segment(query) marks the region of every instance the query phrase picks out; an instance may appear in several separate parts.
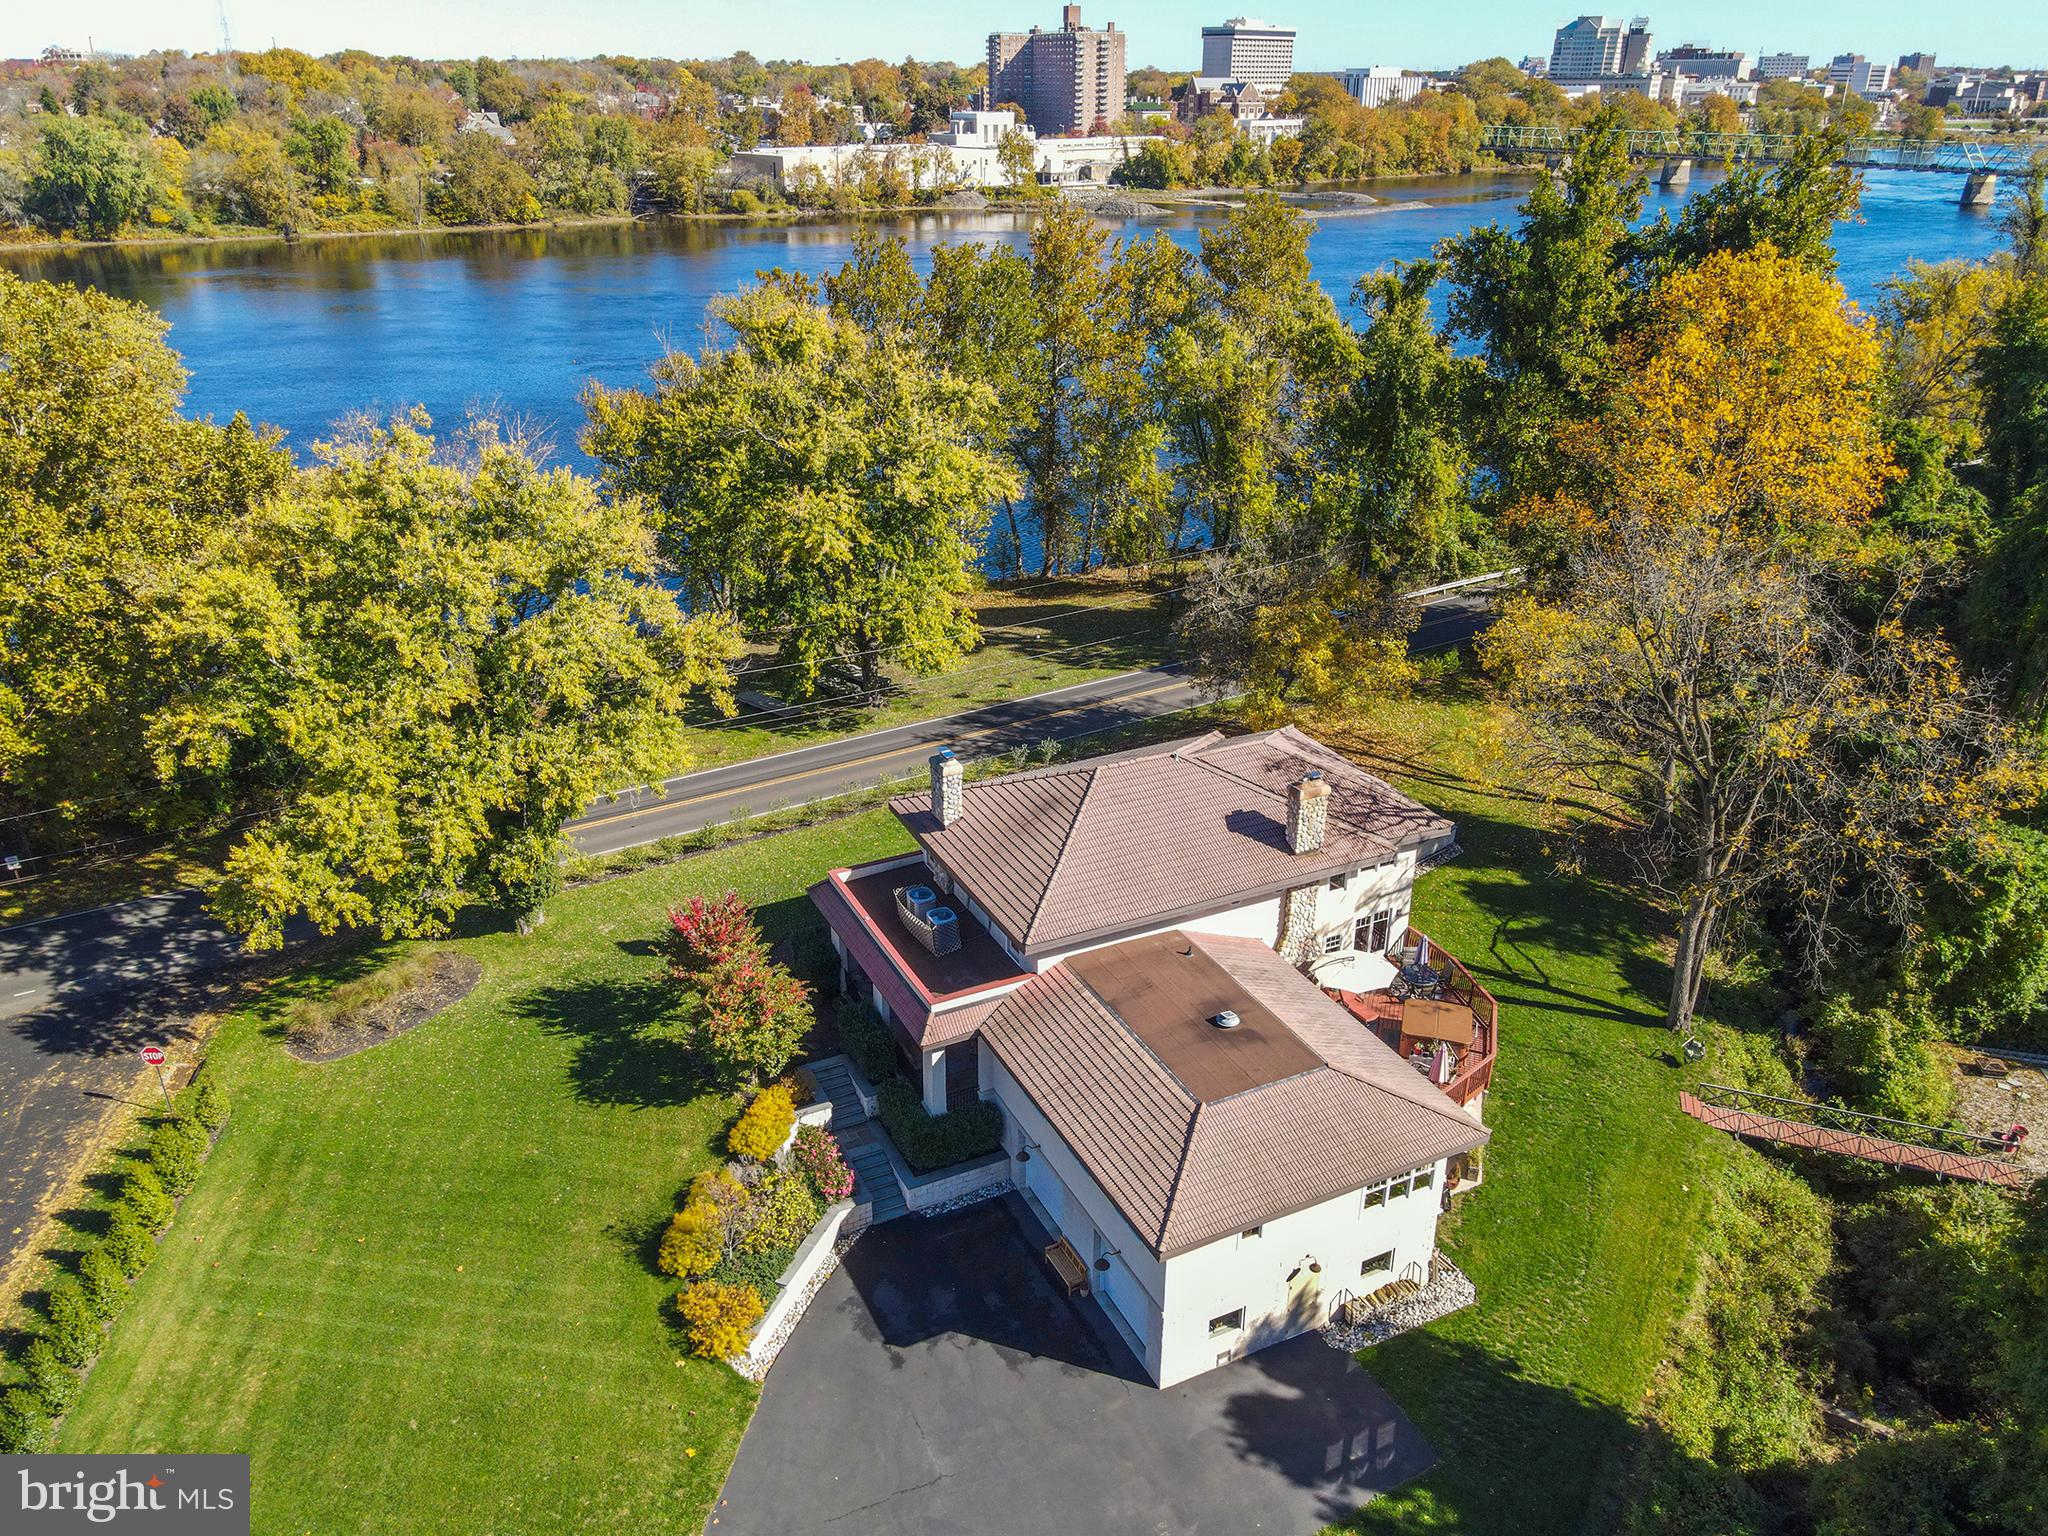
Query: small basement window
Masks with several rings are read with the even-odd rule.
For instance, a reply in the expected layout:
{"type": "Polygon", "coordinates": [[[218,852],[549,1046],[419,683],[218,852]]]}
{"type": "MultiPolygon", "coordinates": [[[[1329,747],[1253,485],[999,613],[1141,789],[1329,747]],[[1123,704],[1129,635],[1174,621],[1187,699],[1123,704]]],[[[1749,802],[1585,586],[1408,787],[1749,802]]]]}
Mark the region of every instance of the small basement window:
{"type": "Polygon", "coordinates": [[[1395,1251],[1389,1250],[1363,1260],[1361,1267],[1361,1276],[1368,1277],[1384,1272],[1391,1272],[1394,1266],[1395,1251]]]}
{"type": "Polygon", "coordinates": [[[1241,1330],[1244,1322],[1244,1309],[1241,1307],[1233,1311],[1211,1319],[1208,1326],[1209,1335],[1213,1338],[1241,1330]]]}
{"type": "Polygon", "coordinates": [[[1339,952],[1343,949],[1344,936],[1340,933],[1333,933],[1325,936],[1323,940],[1322,949],[1325,954],[1334,954],[1339,952]]]}

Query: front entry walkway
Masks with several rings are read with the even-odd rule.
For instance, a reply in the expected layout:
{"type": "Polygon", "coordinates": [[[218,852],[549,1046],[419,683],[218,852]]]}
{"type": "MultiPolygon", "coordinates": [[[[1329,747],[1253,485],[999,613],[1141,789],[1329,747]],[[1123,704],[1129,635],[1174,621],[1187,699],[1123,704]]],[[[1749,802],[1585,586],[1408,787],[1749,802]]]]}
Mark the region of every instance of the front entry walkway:
{"type": "Polygon", "coordinates": [[[905,1220],[862,1236],[814,1301],[772,1370],[708,1531],[711,1536],[881,1536],[886,1533],[990,1532],[1010,1536],[1235,1536],[1255,1532],[1310,1536],[1432,1464],[1431,1448],[1368,1373],[1312,1333],[1166,1391],[1151,1387],[1123,1346],[1090,1325],[1031,1248],[1015,1194],[937,1218],[905,1220]]]}
{"type": "Polygon", "coordinates": [[[854,1200],[872,1207],[872,1221],[878,1224],[905,1215],[908,1209],[900,1182],[882,1143],[882,1134],[866,1112],[845,1057],[834,1056],[805,1067],[820,1098],[831,1101],[833,1112],[830,1128],[855,1176],[854,1200]]]}

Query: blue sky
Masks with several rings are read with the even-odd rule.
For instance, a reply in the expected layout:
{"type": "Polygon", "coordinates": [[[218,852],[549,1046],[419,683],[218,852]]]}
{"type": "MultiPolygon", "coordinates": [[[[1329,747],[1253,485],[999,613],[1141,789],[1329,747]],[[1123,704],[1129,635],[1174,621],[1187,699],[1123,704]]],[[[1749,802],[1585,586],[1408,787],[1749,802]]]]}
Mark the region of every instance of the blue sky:
{"type": "MultiPolygon", "coordinates": [[[[235,43],[251,49],[273,41],[319,54],[346,46],[431,57],[470,55],[532,56],[627,52],[658,56],[709,56],[747,47],[760,56],[831,61],[869,56],[977,59],[988,30],[1057,24],[1058,0],[955,0],[949,4],[846,0],[358,0],[326,5],[303,0],[226,0],[235,43]]],[[[1945,6],[1889,0],[1692,0],[1649,9],[1654,31],[1664,41],[1702,40],[1755,53],[1783,49],[1821,56],[1848,50],[1890,60],[1905,51],[1931,49],[1946,61],[2048,66],[2048,5],[2041,0],[1981,0],[1945,6]]],[[[1299,65],[1319,69],[1375,63],[1438,67],[1489,55],[1546,52],[1553,28],[1574,13],[1570,5],[1513,0],[1465,0],[1452,4],[1370,4],[1357,0],[1274,0],[1265,13],[1297,27],[1299,65]]],[[[30,56],[52,42],[134,53],[154,47],[212,48],[220,35],[216,0],[7,0],[0,8],[0,56],[30,56]]],[[[1112,20],[1131,35],[1130,62],[1191,69],[1199,57],[1199,26],[1230,13],[1225,3],[1205,5],[1188,0],[1088,0],[1083,18],[1094,24],[1112,20]]]]}

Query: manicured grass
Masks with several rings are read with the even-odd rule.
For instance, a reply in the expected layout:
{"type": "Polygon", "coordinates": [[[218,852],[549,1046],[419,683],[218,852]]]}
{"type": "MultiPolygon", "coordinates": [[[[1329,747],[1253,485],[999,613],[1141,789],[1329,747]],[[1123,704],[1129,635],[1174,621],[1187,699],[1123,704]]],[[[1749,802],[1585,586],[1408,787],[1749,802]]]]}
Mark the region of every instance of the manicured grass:
{"type": "Polygon", "coordinates": [[[873,813],[563,895],[534,939],[493,932],[452,940],[486,967],[476,992],[429,1024],[356,1056],[322,1066],[297,1063],[276,1035],[293,993],[334,984],[335,970],[294,984],[223,1024],[211,1058],[235,1105],[226,1131],[61,1431],[62,1450],[246,1450],[252,1457],[254,1524],[259,1532],[683,1532],[701,1526],[750,1414],[755,1390],[723,1366],[683,1359],[663,1306],[673,1287],[648,1266],[651,1238],[681,1183],[711,1160],[732,1102],[702,1093],[661,1033],[665,1004],[654,945],[666,905],[689,892],[735,886],[759,906],[772,938],[805,919],[804,886],[816,871],[909,846],[893,818],[873,813]]]}
{"type": "MultiPolygon", "coordinates": [[[[984,635],[983,644],[951,671],[921,678],[884,666],[890,696],[872,708],[811,709],[778,725],[721,724],[694,732],[689,744],[692,768],[708,767],[1029,695],[1157,664],[1169,655],[1170,593],[1189,578],[1191,564],[1148,581],[1118,571],[1047,581],[1035,579],[975,593],[971,600],[984,635]]],[[[780,673],[761,676],[754,686],[773,694],[780,673]]]]}
{"type": "Polygon", "coordinates": [[[1556,871],[1546,809],[1518,784],[1502,746],[1503,717],[1483,704],[1453,701],[1388,710],[1370,732],[1326,734],[1458,821],[1464,857],[1418,883],[1412,921],[1466,963],[1502,1004],[1501,1051],[1484,1115],[1493,1130],[1482,1187],[1456,1198],[1439,1243],[1476,1283],[1478,1305],[1360,1356],[1435,1444],[1442,1462],[1416,1484],[1366,1507],[1348,1527],[1369,1532],[1453,1531],[1531,1536],[1612,1528],[1615,1498],[1643,1432],[1638,1412],[1694,1284],[1698,1216],[1732,1146],[1679,1115],[1677,1090],[1700,1074],[1678,1069],[1661,1013],[1669,969],[1654,938],[1664,931],[1654,912],[1621,881],[1556,871]]]}
{"type": "MultiPolygon", "coordinates": [[[[686,892],[738,886],[777,934],[808,920],[801,889],[817,870],[909,846],[887,813],[867,812],[565,895],[536,939],[492,933],[454,940],[487,967],[477,992],[437,1021],[360,1056],[316,1068],[291,1061],[273,1034],[289,994],[225,1025],[213,1058],[237,1105],[227,1132],[62,1432],[63,1449],[248,1449],[260,1531],[695,1530],[722,1480],[752,1404],[753,1390],[722,1368],[683,1363],[660,1311],[670,1288],[646,1266],[646,1244],[679,1184],[706,1161],[730,1105],[699,1094],[661,1038],[654,939],[664,905],[686,892]]],[[[1496,710],[1452,695],[1373,712],[1368,730],[1309,725],[1458,819],[1466,856],[1418,886],[1415,918],[1502,998],[1504,1046],[1486,1116],[1495,1131],[1482,1188],[1458,1198],[1442,1242],[1479,1285],[1478,1306],[1363,1357],[1440,1449],[1436,1471],[1355,1517],[1357,1530],[1545,1533],[1605,1529],[1641,1429],[1642,1399],[1693,1285],[1697,1216],[1730,1147],[1682,1118],[1659,1005],[1665,978],[1654,913],[1618,880],[1555,872],[1543,805],[1509,780],[1496,710]]]]}

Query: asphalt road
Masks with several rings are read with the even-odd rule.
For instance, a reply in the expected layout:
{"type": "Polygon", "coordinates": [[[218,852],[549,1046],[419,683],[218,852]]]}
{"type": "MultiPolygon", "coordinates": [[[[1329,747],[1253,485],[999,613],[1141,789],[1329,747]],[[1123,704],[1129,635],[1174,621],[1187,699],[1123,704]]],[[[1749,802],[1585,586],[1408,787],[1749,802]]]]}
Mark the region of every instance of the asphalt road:
{"type": "MultiPolygon", "coordinates": [[[[1097,679],[1049,692],[681,776],[656,789],[637,790],[593,811],[568,826],[579,852],[597,854],[627,848],[743,816],[827,798],[921,773],[930,753],[946,745],[968,759],[991,756],[1049,738],[1069,741],[1199,705],[1209,697],[1179,670],[1164,667],[1097,679]]],[[[1416,653],[1440,651],[1472,637],[1485,623],[1485,597],[1448,594],[1428,604],[1411,644],[1416,653]]]]}
{"type": "MultiPolygon", "coordinates": [[[[110,1101],[156,1090],[136,1058],[142,1044],[176,1045],[188,1019],[237,973],[243,957],[235,939],[205,916],[198,892],[155,896],[0,929],[0,1270],[13,1258],[38,1206],[58,1186],[110,1101]]],[[[568,828],[578,851],[603,854],[742,816],[825,798],[920,773],[929,754],[944,744],[972,760],[1050,739],[1074,739],[1188,708],[1206,700],[1195,684],[1172,668],[1130,673],[690,774],[594,808],[568,828]]],[[[1484,596],[1448,593],[1429,602],[1412,644],[1418,653],[1445,649],[1473,636],[1486,622],[1484,596]]]]}

